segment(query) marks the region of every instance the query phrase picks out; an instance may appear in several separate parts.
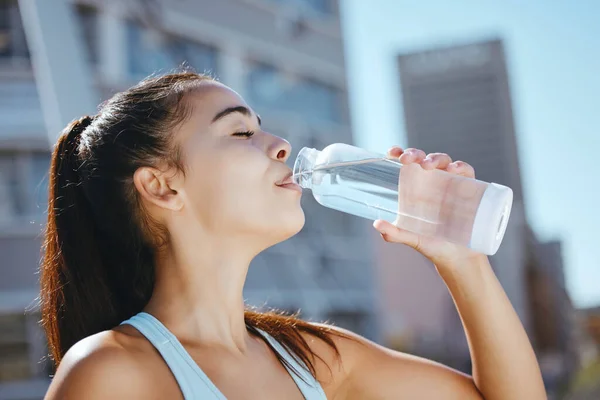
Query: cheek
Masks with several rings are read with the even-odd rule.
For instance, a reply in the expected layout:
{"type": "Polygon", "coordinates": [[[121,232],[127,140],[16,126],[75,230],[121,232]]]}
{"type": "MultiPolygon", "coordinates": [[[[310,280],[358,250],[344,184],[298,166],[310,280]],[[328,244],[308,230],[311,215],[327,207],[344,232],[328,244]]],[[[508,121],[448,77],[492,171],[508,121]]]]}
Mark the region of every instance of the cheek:
{"type": "Polygon", "coordinates": [[[300,231],[304,224],[304,214],[300,206],[299,198],[292,193],[280,192],[284,189],[275,188],[262,174],[252,173],[245,169],[241,171],[231,171],[224,167],[198,179],[198,185],[191,189],[193,193],[193,219],[215,235],[220,236],[243,235],[258,238],[268,246],[287,239],[300,231]]]}
{"type": "Polygon", "coordinates": [[[207,229],[217,234],[229,234],[234,233],[257,234],[273,242],[284,240],[301,229],[304,223],[304,215],[300,207],[299,198],[292,193],[288,193],[274,186],[276,178],[271,168],[273,162],[260,150],[245,143],[235,143],[225,148],[213,148],[211,152],[206,151],[202,156],[198,155],[190,166],[186,179],[187,201],[193,211],[191,217],[207,229]]]}
{"type": "Polygon", "coordinates": [[[251,149],[244,152],[229,152],[228,156],[214,157],[208,157],[195,163],[186,177],[186,191],[189,195],[187,201],[191,203],[196,215],[201,219],[203,223],[212,226],[226,224],[240,224],[251,221],[264,213],[268,208],[268,193],[269,187],[266,172],[268,165],[268,160],[262,160],[257,157],[251,157],[251,149]]]}

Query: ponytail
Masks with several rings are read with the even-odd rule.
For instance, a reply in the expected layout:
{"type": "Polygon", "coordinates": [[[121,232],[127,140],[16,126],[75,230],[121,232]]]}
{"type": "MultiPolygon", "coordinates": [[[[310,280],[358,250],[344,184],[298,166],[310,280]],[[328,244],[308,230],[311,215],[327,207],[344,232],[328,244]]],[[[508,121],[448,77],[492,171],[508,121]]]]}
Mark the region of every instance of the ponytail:
{"type": "MultiPolygon", "coordinates": [[[[68,349],[79,340],[92,334],[112,328],[142,309],[152,291],[154,275],[153,271],[136,275],[147,277],[142,283],[135,275],[143,263],[147,269],[153,267],[150,253],[142,244],[125,238],[136,237],[126,232],[107,232],[98,225],[99,218],[95,217],[94,203],[110,204],[110,198],[122,198],[118,193],[111,193],[109,185],[89,181],[98,179],[89,172],[94,170],[93,160],[81,155],[85,147],[81,145],[82,133],[93,123],[93,117],[86,116],[70,123],[61,134],[52,155],[49,178],[49,196],[48,217],[44,243],[44,255],[40,271],[42,325],[46,334],[51,356],[57,366],[68,349]],[[86,194],[95,193],[104,198],[91,201],[86,194]],[[93,186],[102,188],[92,190],[93,186]]],[[[104,216],[104,220],[125,218],[121,225],[128,226],[125,211],[118,212],[118,207],[113,217],[104,216]]]]}

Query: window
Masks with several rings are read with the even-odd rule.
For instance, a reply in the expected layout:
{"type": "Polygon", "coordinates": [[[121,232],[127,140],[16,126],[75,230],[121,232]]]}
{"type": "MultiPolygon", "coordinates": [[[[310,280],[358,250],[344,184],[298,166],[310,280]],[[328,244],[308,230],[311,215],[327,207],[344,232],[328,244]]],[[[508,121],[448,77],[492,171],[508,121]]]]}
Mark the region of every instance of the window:
{"type": "Polygon", "coordinates": [[[257,108],[265,110],[270,108],[282,111],[300,113],[305,118],[313,120],[319,120],[339,122],[341,118],[340,106],[341,102],[339,90],[321,83],[295,76],[287,76],[270,65],[255,62],[250,68],[247,86],[249,99],[257,108]]]}
{"type": "Polygon", "coordinates": [[[281,4],[290,4],[294,5],[303,6],[309,9],[309,10],[317,12],[323,14],[331,14],[333,11],[332,7],[331,0],[272,0],[281,4]]]}
{"type": "Polygon", "coordinates": [[[21,219],[31,221],[41,222],[46,211],[48,191],[48,173],[50,162],[50,154],[46,152],[0,152],[0,222],[12,221],[21,219]]]}
{"type": "Polygon", "coordinates": [[[0,154],[0,217],[3,221],[11,218],[19,213],[18,209],[19,199],[18,181],[16,159],[15,155],[8,153],[10,154],[0,154]]]}
{"type": "Polygon", "coordinates": [[[76,8],[78,22],[80,26],[80,31],[84,39],[88,61],[93,64],[98,64],[98,11],[93,7],[82,5],[77,5],[76,8]]]}
{"type": "Polygon", "coordinates": [[[28,58],[29,56],[23,27],[16,0],[0,0],[0,58],[28,58]]]}
{"type": "Polygon", "coordinates": [[[303,3],[310,7],[312,9],[316,11],[324,14],[328,14],[332,12],[332,9],[330,0],[303,0],[303,3]]]}
{"type": "Polygon", "coordinates": [[[27,342],[26,327],[26,319],[25,314],[18,314],[0,315],[0,382],[6,382],[29,379],[32,374],[29,358],[29,347],[27,342]]]}
{"type": "Polygon", "coordinates": [[[11,14],[12,2],[0,1],[0,57],[5,57],[9,55],[11,50],[11,31],[11,20],[10,16],[11,14]]]}
{"type": "Polygon", "coordinates": [[[166,72],[184,63],[192,67],[199,72],[209,72],[215,75],[217,64],[217,54],[214,48],[182,38],[171,36],[157,30],[146,28],[135,22],[129,22],[127,26],[127,32],[129,64],[129,72],[133,79],[141,79],[153,73],[160,72],[166,72]]]}
{"type": "Polygon", "coordinates": [[[48,175],[50,164],[50,154],[43,152],[31,153],[29,172],[30,170],[29,178],[27,181],[28,186],[27,191],[27,195],[29,198],[29,214],[38,217],[43,220],[46,212],[48,200],[48,175]]]}

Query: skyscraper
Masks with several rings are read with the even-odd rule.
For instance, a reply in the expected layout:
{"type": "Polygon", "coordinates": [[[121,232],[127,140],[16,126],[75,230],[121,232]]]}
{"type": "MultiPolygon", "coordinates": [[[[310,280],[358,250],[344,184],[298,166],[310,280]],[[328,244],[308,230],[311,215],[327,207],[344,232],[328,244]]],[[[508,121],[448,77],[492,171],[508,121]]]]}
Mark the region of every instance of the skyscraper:
{"type": "MultiPolygon", "coordinates": [[[[513,210],[502,246],[491,262],[513,305],[528,330],[530,323],[525,274],[526,255],[525,246],[526,222],[508,76],[502,42],[498,40],[419,51],[400,55],[397,60],[400,79],[406,133],[408,146],[422,149],[426,152],[446,152],[456,160],[462,160],[474,165],[478,179],[510,186],[514,192],[513,210]]],[[[396,282],[383,307],[396,307],[398,311],[388,310],[388,314],[397,314],[395,326],[423,326],[411,334],[419,339],[423,348],[440,348],[432,355],[459,368],[468,369],[469,359],[468,350],[460,322],[451,300],[442,284],[433,281],[440,278],[431,273],[423,272],[428,266],[426,260],[407,255],[411,250],[400,248],[384,248],[381,253],[380,267],[384,282],[396,282]],[[409,299],[410,285],[429,288],[428,297],[409,299]],[[410,276],[403,280],[398,275],[398,263],[406,265],[401,270],[411,271],[421,280],[410,282],[410,276]]]]}
{"type": "Polygon", "coordinates": [[[467,161],[474,166],[480,179],[507,185],[513,189],[516,202],[522,203],[523,198],[508,76],[502,42],[496,40],[488,42],[478,43],[401,55],[397,58],[401,83],[407,139],[410,145],[432,152],[441,150],[450,154],[455,158],[467,161]]]}
{"type": "MultiPolygon", "coordinates": [[[[566,292],[560,242],[556,241],[540,243],[526,220],[507,69],[502,42],[493,40],[399,55],[398,60],[406,132],[408,145],[428,152],[446,152],[456,160],[467,161],[474,166],[478,179],[507,185],[514,190],[514,205],[507,232],[500,250],[489,260],[525,327],[537,353],[549,393],[554,393],[560,385],[568,381],[577,364],[574,339],[576,328],[573,306],[566,292]]],[[[379,278],[383,288],[381,311],[385,316],[384,330],[391,344],[433,358],[469,372],[470,368],[469,352],[460,320],[446,289],[428,261],[408,248],[379,245],[379,278]]]]}

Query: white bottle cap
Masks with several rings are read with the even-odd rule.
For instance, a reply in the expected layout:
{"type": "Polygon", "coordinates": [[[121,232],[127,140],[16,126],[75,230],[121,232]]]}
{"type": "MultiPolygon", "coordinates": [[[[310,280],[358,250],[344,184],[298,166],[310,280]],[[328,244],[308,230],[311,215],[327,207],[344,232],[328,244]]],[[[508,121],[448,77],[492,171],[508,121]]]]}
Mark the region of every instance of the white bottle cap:
{"type": "Polygon", "coordinates": [[[469,247],[474,250],[489,255],[494,255],[499,248],[505,233],[512,208],[513,196],[513,191],[506,186],[490,183],[486,189],[477,210],[473,226],[471,240],[469,247]]]}

